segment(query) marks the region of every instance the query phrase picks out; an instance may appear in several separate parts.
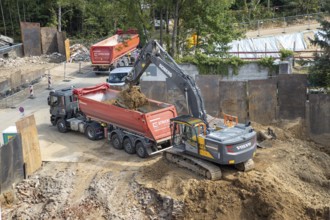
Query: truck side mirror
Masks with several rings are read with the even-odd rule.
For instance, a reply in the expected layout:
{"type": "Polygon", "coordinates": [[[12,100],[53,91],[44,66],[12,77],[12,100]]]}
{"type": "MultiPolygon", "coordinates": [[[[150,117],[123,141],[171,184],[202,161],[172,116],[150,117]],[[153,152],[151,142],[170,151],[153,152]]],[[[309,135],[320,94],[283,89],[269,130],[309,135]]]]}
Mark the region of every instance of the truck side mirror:
{"type": "Polygon", "coordinates": [[[106,80],[107,84],[109,81],[108,77],[106,80]]]}

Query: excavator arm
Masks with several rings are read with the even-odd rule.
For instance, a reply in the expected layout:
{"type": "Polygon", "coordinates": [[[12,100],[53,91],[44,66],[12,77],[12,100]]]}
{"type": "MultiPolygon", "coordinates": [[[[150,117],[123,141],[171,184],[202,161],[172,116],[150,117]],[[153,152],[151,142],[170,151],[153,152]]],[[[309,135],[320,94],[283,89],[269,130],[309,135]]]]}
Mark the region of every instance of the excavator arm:
{"type": "Polygon", "coordinates": [[[139,57],[135,63],[131,73],[127,79],[127,81],[131,86],[138,85],[140,79],[142,75],[151,63],[158,67],[162,72],[176,84],[178,88],[185,96],[187,101],[188,109],[190,109],[192,116],[201,119],[208,126],[207,117],[202,96],[200,90],[192,77],[184,73],[182,69],[178,65],[175,61],[161,46],[156,40],[152,40],[147,43],[145,47],[141,51],[139,57]]]}

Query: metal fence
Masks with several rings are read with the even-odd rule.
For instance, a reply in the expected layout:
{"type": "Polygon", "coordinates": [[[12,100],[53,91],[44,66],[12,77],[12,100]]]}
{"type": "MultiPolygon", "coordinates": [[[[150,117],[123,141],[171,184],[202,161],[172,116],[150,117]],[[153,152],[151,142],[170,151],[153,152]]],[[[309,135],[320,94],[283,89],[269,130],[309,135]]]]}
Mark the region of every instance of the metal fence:
{"type": "Polygon", "coordinates": [[[246,31],[250,30],[254,30],[260,32],[259,35],[261,34],[263,29],[276,28],[282,28],[282,32],[286,32],[289,27],[301,25],[306,25],[308,30],[312,24],[317,24],[319,19],[328,16],[328,14],[322,12],[318,12],[320,13],[306,14],[293,16],[281,17],[259,20],[255,20],[248,22],[239,23],[239,28],[244,30],[246,31]]]}

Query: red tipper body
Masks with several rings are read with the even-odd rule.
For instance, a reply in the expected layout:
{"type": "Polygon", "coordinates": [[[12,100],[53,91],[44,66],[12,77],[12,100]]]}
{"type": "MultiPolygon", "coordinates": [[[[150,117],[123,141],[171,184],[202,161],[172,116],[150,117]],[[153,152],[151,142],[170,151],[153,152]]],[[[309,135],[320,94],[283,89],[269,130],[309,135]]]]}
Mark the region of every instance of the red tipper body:
{"type": "Polygon", "coordinates": [[[176,117],[177,113],[174,105],[164,103],[149,99],[148,98],[149,104],[146,108],[150,110],[145,113],[139,111],[122,108],[111,104],[105,103],[103,102],[110,100],[115,99],[119,91],[111,90],[109,84],[105,83],[93,87],[74,89],[73,93],[77,96],[80,110],[89,118],[96,121],[108,123],[146,137],[156,142],[160,142],[170,138],[171,134],[170,123],[170,119],[176,117]]]}
{"type": "Polygon", "coordinates": [[[123,32],[119,30],[116,35],[115,35],[95,44],[90,48],[90,53],[91,61],[93,65],[111,65],[116,61],[123,56],[136,49],[139,43],[139,36],[135,30],[130,30],[126,32],[123,32]]]}

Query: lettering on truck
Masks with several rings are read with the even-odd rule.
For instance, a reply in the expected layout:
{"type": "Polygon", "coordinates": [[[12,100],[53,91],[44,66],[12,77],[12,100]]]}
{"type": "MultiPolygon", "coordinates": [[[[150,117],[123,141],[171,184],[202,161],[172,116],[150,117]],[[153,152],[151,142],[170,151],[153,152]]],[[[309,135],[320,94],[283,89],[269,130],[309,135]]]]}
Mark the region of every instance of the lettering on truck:
{"type": "Polygon", "coordinates": [[[153,119],[149,121],[152,123],[153,128],[157,129],[169,126],[170,122],[170,120],[168,119],[160,120],[160,118],[155,118],[157,119],[153,119]]]}
{"type": "Polygon", "coordinates": [[[109,56],[109,53],[103,52],[94,52],[94,56],[97,55],[105,56],[109,56]]]}
{"type": "Polygon", "coordinates": [[[241,150],[247,148],[251,146],[251,142],[237,146],[236,147],[237,150],[241,150]]]}

